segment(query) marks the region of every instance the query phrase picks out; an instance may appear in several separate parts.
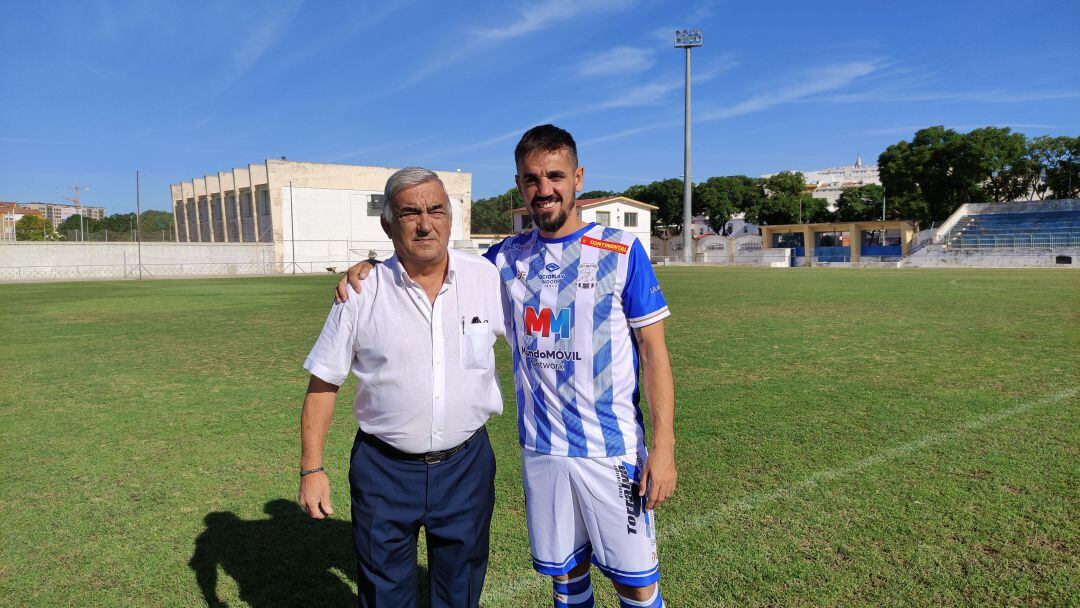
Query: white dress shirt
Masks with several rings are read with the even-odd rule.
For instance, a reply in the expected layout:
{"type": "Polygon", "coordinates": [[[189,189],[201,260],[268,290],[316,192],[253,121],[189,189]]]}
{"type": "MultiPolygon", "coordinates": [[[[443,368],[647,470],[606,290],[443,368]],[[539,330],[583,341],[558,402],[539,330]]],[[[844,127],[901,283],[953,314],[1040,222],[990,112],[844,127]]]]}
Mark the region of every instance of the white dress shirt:
{"type": "Polygon", "coordinates": [[[492,347],[496,335],[505,335],[500,280],[496,267],[482,257],[450,250],[448,274],[433,304],[421,286],[409,277],[395,255],[376,267],[361,284],[361,292],[332,307],[321,334],[303,365],[307,370],[324,381],[340,386],[351,370],[358,378],[354,412],[360,428],[402,451],[416,454],[456,447],[476,431],[492,416],[502,412],[503,401],[496,377],[492,347]]]}

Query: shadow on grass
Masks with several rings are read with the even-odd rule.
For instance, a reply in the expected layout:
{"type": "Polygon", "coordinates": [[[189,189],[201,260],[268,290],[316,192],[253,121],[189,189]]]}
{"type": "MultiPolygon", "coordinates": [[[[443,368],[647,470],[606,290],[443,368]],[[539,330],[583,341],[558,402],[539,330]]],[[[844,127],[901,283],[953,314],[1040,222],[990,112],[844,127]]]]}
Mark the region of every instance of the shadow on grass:
{"type": "MultiPolygon", "coordinates": [[[[313,520],[301,511],[297,503],[282,499],[266,502],[264,509],[270,519],[246,521],[229,512],[213,512],[205,516],[206,528],[196,540],[194,553],[189,563],[207,604],[212,607],[226,606],[217,593],[219,568],[235,581],[240,598],[253,608],[316,606],[335,608],[357,606],[357,597],[346,581],[356,584],[356,566],[350,522],[342,519],[313,520]]],[[[421,565],[419,575],[419,606],[428,606],[427,572],[421,565]]]]}

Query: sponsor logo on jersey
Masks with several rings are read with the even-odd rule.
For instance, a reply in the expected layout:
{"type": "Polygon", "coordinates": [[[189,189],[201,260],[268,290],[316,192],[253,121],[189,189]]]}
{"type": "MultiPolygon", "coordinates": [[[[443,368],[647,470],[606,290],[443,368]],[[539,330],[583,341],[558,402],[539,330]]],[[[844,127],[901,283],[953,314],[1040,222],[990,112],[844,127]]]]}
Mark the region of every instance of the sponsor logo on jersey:
{"type": "Polygon", "coordinates": [[[562,339],[569,339],[572,334],[572,307],[565,307],[556,312],[547,307],[535,308],[527,305],[524,310],[524,325],[525,333],[530,335],[537,334],[547,337],[553,333],[562,339]]]}
{"type": "Polygon", "coordinates": [[[624,463],[615,467],[617,481],[619,486],[620,496],[624,501],[626,507],[627,523],[627,534],[637,534],[638,519],[641,515],[641,497],[637,496],[637,484],[634,483],[629,470],[630,464],[624,463]]]}
{"type": "Polygon", "coordinates": [[[518,251],[523,249],[523,244],[518,242],[512,242],[508,243],[501,248],[501,252],[508,253],[518,251]]]}
{"type": "Polygon", "coordinates": [[[576,282],[577,287],[581,289],[593,289],[596,285],[596,274],[598,269],[598,265],[593,263],[580,263],[578,269],[578,278],[576,282]]]}
{"type": "Polygon", "coordinates": [[[547,264],[544,268],[547,272],[546,274],[542,272],[538,274],[538,277],[544,285],[550,286],[559,284],[564,276],[562,272],[558,272],[561,268],[559,264],[552,262],[547,264]]]}
{"type": "Polygon", "coordinates": [[[598,248],[603,250],[612,251],[622,254],[628,253],[629,249],[629,245],[621,243],[596,239],[584,235],[581,240],[582,245],[598,248]]]}

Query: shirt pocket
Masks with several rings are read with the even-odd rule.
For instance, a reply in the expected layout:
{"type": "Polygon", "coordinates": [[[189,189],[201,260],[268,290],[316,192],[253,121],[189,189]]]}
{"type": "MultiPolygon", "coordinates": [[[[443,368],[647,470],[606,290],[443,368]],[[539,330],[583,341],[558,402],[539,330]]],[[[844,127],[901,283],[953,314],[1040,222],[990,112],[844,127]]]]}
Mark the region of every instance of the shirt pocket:
{"type": "Polygon", "coordinates": [[[460,352],[462,370],[485,370],[493,367],[493,356],[492,347],[495,341],[495,336],[490,327],[490,323],[469,323],[465,325],[461,341],[460,352]]]}

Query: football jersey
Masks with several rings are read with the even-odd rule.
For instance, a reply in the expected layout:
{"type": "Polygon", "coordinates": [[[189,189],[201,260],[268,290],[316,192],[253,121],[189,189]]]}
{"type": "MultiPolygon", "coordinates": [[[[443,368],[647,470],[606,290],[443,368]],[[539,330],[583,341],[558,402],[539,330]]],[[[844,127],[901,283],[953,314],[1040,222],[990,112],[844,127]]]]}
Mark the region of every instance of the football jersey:
{"type": "Polygon", "coordinates": [[[634,234],[590,223],[573,234],[557,239],[542,238],[537,230],[507,238],[484,254],[497,265],[502,282],[507,336],[512,338],[519,432],[522,447],[546,454],[593,458],[619,456],[639,451],[644,445],[644,430],[639,402],[637,345],[632,331],[664,319],[670,314],[645,250],[634,234]]]}

